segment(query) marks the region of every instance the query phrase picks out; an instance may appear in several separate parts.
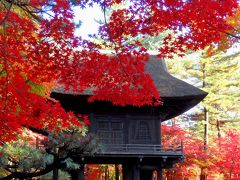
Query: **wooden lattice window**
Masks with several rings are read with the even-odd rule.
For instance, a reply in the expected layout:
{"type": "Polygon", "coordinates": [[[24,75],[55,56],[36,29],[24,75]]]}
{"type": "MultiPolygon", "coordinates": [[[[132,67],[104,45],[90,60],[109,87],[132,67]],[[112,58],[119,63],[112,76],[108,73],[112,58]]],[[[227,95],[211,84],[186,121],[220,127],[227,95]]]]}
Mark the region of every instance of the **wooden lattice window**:
{"type": "Polygon", "coordinates": [[[97,132],[98,138],[99,139],[101,143],[106,144],[123,144],[123,136],[124,138],[123,131],[123,123],[119,121],[120,122],[112,121],[99,121],[98,124],[98,128],[97,132]]]}
{"type": "Polygon", "coordinates": [[[139,140],[145,141],[150,139],[150,133],[149,124],[146,122],[142,121],[141,120],[138,124],[136,136],[136,139],[139,140]]]}

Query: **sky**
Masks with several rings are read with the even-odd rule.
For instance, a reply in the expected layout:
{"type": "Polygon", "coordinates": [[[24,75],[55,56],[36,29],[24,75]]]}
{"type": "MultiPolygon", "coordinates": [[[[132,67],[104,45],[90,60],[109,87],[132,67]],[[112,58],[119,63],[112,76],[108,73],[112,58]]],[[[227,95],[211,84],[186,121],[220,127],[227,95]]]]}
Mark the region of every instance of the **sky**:
{"type": "Polygon", "coordinates": [[[82,21],[82,23],[81,27],[76,29],[75,33],[77,36],[81,36],[84,38],[88,38],[88,34],[92,34],[97,33],[99,24],[94,20],[98,20],[103,19],[103,14],[101,11],[100,7],[96,5],[92,6],[94,7],[89,7],[83,10],[78,7],[74,8],[75,19],[73,20],[77,23],[80,21],[82,21]]]}

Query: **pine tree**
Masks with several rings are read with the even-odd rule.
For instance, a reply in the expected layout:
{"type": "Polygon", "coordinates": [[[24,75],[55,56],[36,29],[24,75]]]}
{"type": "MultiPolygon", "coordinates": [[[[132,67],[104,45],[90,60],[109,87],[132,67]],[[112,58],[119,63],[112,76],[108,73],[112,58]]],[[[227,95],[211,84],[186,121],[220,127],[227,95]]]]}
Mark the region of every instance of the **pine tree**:
{"type": "MultiPolygon", "coordinates": [[[[213,56],[208,56],[208,51],[195,53],[178,60],[181,62],[173,64],[170,60],[170,71],[193,83],[204,90],[209,93],[202,103],[202,112],[194,115],[199,122],[193,127],[193,130],[198,132],[203,138],[204,146],[204,150],[207,155],[210,140],[212,144],[216,138],[221,137],[221,133],[222,126],[225,122],[229,122],[233,125],[238,124],[238,128],[240,128],[239,119],[239,109],[240,107],[239,102],[240,98],[238,88],[240,84],[239,80],[240,76],[239,64],[240,52],[228,55],[223,53],[218,53],[213,56]]],[[[200,179],[205,180],[207,176],[207,166],[201,166],[201,172],[200,179]]]]}
{"type": "MultiPolygon", "coordinates": [[[[239,108],[240,106],[239,101],[240,93],[238,90],[240,83],[239,79],[240,77],[240,60],[240,52],[235,52],[237,53],[227,55],[223,53],[218,53],[211,57],[207,56],[207,51],[200,53],[200,52],[189,55],[181,59],[178,59],[178,62],[170,60],[167,61],[169,65],[169,69],[172,73],[185,79],[192,82],[194,85],[199,87],[209,93],[202,103],[203,106],[206,110],[209,116],[210,129],[215,130],[217,129],[218,136],[222,135],[221,134],[221,126],[227,122],[233,123],[235,125],[237,122],[239,125],[239,108]]],[[[195,119],[202,120],[206,121],[206,117],[201,113],[194,117],[195,119]]]]}

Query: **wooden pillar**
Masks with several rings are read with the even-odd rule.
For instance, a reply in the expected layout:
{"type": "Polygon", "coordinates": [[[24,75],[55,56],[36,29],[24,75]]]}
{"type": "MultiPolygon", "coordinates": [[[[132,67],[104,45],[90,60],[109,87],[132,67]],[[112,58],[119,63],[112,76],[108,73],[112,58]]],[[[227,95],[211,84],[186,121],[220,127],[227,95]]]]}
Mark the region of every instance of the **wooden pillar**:
{"type": "Polygon", "coordinates": [[[159,130],[159,143],[161,146],[162,148],[162,124],[160,119],[159,130]]]}
{"type": "Polygon", "coordinates": [[[80,168],[76,170],[71,170],[73,171],[69,172],[71,175],[71,179],[74,180],[84,180],[85,179],[84,174],[84,165],[80,165],[80,168]]]}
{"type": "Polygon", "coordinates": [[[163,169],[159,168],[157,170],[157,180],[162,180],[162,170],[163,169]]]}
{"type": "MultiPolygon", "coordinates": [[[[53,172],[53,180],[58,180],[58,167],[54,167],[53,172]]],[[[58,158],[55,154],[54,158],[54,162],[57,162],[58,160],[58,158]]],[[[57,150],[56,149],[56,151],[57,151],[57,150]]]]}
{"type": "Polygon", "coordinates": [[[134,164],[133,169],[133,180],[140,180],[140,169],[139,164],[134,164]]]}
{"type": "Polygon", "coordinates": [[[84,180],[85,179],[84,172],[84,164],[82,164],[79,169],[78,172],[78,180],[84,180]]]}
{"type": "Polygon", "coordinates": [[[123,180],[132,180],[132,171],[131,164],[123,164],[122,167],[123,176],[123,180]]]}
{"type": "Polygon", "coordinates": [[[133,163],[131,164],[123,164],[123,180],[140,180],[140,171],[139,164],[137,163],[133,163]]]}
{"type": "Polygon", "coordinates": [[[54,168],[53,171],[53,180],[58,180],[58,168],[54,168]]]}
{"type": "Polygon", "coordinates": [[[143,180],[152,180],[153,178],[153,169],[147,169],[143,168],[145,169],[141,169],[140,175],[140,179],[143,180]]]}

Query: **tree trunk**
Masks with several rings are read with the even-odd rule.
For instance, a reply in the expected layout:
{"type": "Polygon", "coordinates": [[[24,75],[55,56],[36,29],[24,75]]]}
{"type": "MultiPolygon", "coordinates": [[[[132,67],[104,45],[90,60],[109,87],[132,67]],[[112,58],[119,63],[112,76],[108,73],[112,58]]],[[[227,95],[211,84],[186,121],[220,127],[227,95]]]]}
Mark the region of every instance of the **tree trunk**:
{"type": "Polygon", "coordinates": [[[204,150],[206,151],[207,150],[208,142],[208,133],[209,121],[208,112],[206,108],[204,106],[204,122],[205,120],[204,127],[204,150]]]}
{"type": "Polygon", "coordinates": [[[206,168],[201,168],[200,180],[206,180],[207,179],[206,174],[206,168]]]}
{"type": "MultiPolygon", "coordinates": [[[[206,107],[204,107],[204,122],[205,120],[204,127],[204,149],[205,153],[207,152],[208,144],[208,134],[209,120],[208,111],[206,107]]],[[[203,77],[202,86],[203,88],[206,87],[206,75],[207,77],[206,69],[206,65],[204,62],[203,67],[203,69],[202,74],[203,72],[203,77]]],[[[200,180],[204,180],[208,179],[206,177],[206,171],[207,169],[203,167],[201,169],[200,180]]]]}
{"type": "Polygon", "coordinates": [[[119,165],[117,164],[115,164],[115,180],[119,180],[119,165]]]}
{"type": "Polygon", "coordinates": [[[108,166],[105,166],[105,180],[109,180],[109,171],[108,166]]]}
{"type": "MultiPolygon", "coordinates": [[[[207,150],[208,140],[208,129],[209,121],[208,112],[205,106],[204,108],[204,122],[205,120],[204,127],[204,149],[207,150]]],[[[206,70],[206,65],[204,62],[203,66],[202,77],[202,86],[203,88],[206,87],[206,75],[207,77],[206,70]]]]}
{"type": "Polygon", "coordinates": [[[222,137],[221,136],[221,134],[220,123],[218,119],[217,121],[217,125],[216,123],[218,132],[218,138],[222,137]]]}

